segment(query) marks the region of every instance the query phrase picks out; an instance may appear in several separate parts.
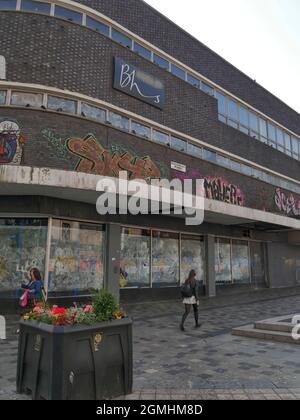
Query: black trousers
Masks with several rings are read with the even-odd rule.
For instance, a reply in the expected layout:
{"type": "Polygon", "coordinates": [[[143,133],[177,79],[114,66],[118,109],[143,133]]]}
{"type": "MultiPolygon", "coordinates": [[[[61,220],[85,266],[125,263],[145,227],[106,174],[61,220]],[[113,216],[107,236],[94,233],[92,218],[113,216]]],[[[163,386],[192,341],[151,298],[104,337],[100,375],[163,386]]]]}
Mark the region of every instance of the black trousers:
{"type": "Polygon", "coordinates": [[[185,304],[185,311],[183,315],[181,325],[183,326],[185,321],[187,318],[190,312],[192,307],[193,307],[195,322],[197,326],[198,324],[198,305],[196,304],[191,305],[189,304],[185,304]]]}

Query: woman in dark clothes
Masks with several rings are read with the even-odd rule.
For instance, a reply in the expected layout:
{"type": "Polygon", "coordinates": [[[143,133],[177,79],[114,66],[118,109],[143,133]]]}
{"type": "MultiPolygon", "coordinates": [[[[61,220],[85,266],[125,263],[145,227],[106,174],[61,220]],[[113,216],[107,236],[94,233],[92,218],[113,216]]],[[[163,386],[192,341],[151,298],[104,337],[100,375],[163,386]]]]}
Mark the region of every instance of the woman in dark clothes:
{"type": "Polygon", "coordinates": [[[195,270],[191,270],[188,277],[185,282],[185,285],[189,286],[191,290],[192,295],[191,297],[187,297],[183,299],[183,303],[185,306],[185,312],[184,312],[180,326],[181,331],[185,331],[184,327],[184,323],[190,312],[192,307],[193,307],[195,322],[195,328],[199,328],[201,325],[198,320],[198,316],[199,296],[199,287],[198,283],[196,279],[196,274],[195,270]]]}
{"type": "Polygon", "coordinates": [[[36,268],[32,268],[29,273],[30,279],[29,283],[26,285],[23,284],[22,287],[23,289],[28,290],[28,298],[26,307],[23,309],[29,310],[33,308],[37,303],[43,300],[43,284],[41,279],[41,275],[38,269],[36,268]]]}

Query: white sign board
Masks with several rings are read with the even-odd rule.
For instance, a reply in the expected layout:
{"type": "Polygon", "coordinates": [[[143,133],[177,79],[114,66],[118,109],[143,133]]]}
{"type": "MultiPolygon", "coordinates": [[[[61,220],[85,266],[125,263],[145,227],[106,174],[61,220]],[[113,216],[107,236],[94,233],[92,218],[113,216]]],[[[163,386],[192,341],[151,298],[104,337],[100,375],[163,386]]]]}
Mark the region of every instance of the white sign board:
{"type": "Polygon", "coordinates": [[[186,166],[182,164],[175,162],[171,162],[171,169],[173,169],[180,172],[186,173],[186,166]]]}

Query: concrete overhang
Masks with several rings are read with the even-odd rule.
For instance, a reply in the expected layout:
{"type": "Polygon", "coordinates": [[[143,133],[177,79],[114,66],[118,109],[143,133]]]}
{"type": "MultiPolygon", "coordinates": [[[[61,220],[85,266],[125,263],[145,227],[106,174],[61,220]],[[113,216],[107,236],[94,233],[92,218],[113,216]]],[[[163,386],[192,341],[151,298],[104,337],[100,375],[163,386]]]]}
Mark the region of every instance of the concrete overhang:
{"type": "MultiPolygon", "coordinates": [[[[21,166],[5,165],[0,165],[0,195],[17,196],[44,196],[86,203],[95,204],[100,193],[96,191],[97,183],[105,177],[78,172],[46,168],[41,168],[21,166]]],[[[204,204],[205,211],[204,216],[205,222],[226,225],[244,225],[256,223],[261,223],[286,228],[290,230],[300,230],[300,220],[259,210],[237,206],[217,201],[205,199],[204,204]]]]}

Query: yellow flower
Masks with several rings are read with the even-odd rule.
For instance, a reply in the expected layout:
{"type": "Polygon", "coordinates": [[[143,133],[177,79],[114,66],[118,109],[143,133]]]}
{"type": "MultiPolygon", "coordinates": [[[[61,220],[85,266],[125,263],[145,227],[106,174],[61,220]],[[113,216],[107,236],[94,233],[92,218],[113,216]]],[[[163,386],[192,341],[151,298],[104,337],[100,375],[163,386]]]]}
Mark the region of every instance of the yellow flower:
{"type": "Polygon", "coordinates": [[[30,316],[29,318],[29,315],[24,315],[23,319],[26,321],[29,320],[30,316]]]}

